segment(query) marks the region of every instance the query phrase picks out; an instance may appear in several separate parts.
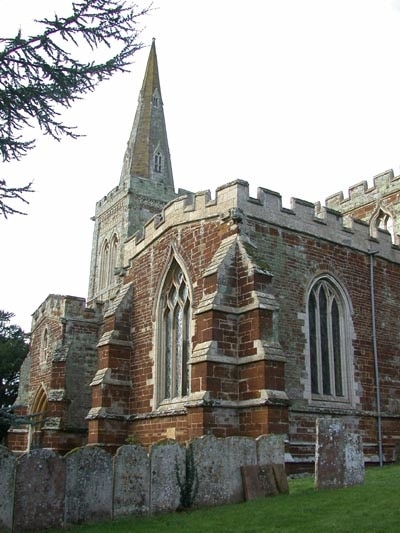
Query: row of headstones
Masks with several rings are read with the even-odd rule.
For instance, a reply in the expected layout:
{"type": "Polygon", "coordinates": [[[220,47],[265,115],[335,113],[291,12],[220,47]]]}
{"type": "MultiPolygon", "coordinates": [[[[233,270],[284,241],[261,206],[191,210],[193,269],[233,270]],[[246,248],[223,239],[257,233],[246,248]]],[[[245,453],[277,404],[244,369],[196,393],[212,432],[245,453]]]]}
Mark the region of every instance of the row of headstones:
{"type": "MultiPolygon", "coordinates": [[[[5,448],[0,447],[0,527],[13,532],[45,529],[76,523],[105,520],[124,515],[140,515],[172,511],[182,507],[199,507],[238,502],[256,497],[266,496],[289,491],[284,466],[284,435],[269,435],[254,439],[243,437],[230,437],[222,440],[209,436],[194,440],[185,447],[173,441],[164,441],[153,446],[148,454],[142,446],[122,446],[113,457],[102,449],[93,447],[79,448],[62,457],[49,450],[35,450],[17,458],[5,448]]],[[[336,488],[364,483],[364,462],[361,439],[345,422],[335,419],[317,419],[316,431],[315,488],[336,488]]]]}
{"type": "Polygon", "coordinates": [[[174,511],[181,507],[199,507],[238,502],[245,500],[241,467],[249,465],[263,465],[267,464],[284,465],[284,435],[269,435],[254,439],[243,437],[231,437],[224,439],[208,436],[193,440],[188,446],[182,446],[174,441],[166,441],[153,445],[149,453],[141,446],[127,445],[120,448],[114,456],[97,447],[79,448],[62,457],[52,451],[43,449],[34,450],[17,458],[5,448],[0,448],[0,527],[13,532],[40,530],[52,527],[62,527],[68,524],[106,520],[123,515],[140,515],[174,511]]]}

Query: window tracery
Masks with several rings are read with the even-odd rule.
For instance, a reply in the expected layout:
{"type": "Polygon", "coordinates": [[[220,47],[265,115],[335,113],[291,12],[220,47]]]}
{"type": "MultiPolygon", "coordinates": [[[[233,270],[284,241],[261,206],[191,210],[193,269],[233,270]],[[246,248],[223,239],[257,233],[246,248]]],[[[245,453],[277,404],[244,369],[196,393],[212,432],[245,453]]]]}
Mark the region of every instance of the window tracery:
{"type": "Polygon", "coordinates": [[[173,261],[161,292],[159,316],[161,320],[158,364],[159,362],[159,401],[170,400],[187,396],[190,388],[189,381],[190,331],[190,318],[191,306],[188,285],[184,274],[177,262],[173,261]]]}
{"type": "Polygon", "coordinates": [[[349,401],[350,368],[348,361],[348,356],[350,349],[350,341],[348,333],[348,325],[350,318],[343,295],[335,285],[332,280],[326,277],[322,277],[315,282],[311,289],[308,299],[308,323],[311,395],[313,399],[319,399],[339,401],[349,401]]]}

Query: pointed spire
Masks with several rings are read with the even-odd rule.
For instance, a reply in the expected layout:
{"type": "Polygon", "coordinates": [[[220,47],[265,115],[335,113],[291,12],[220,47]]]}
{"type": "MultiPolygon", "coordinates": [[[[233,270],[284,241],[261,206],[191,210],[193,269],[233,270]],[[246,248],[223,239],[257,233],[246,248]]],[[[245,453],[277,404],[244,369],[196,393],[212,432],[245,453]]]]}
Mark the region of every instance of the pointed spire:
{"type": "Polygon", "coordinates": [[[153,38],[143,82],[139,97],[138,105],[131,133],[126,150],[121,177],[121,181],[128,177],[134,176],[164,184],[169,187],[174,187],[171,163],[167,137],[159,77],[158,64],[155,45],[155,39],[153,38]]]}

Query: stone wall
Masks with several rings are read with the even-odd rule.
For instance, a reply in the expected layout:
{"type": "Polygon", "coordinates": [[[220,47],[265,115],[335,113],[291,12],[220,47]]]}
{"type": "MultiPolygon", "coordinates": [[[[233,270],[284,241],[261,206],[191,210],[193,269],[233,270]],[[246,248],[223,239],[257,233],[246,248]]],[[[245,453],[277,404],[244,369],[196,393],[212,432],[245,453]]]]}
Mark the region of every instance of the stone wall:
{"type": "Polygon", "coordinates": [[[97,369],[97,346],[100,323],[99,311],[87,308],[85,300],[81,298],[53,294],[48,296],[33,315],[30,348],[29,354],[23,368],[17,401],[16,413],[22,415],[43,412],[43,423],[35,427],[35,435],[29,436],[28,428],[11,428],[8,438],[8,445],[15,451],[26,451],[38,444],[43,447],[54,449],[64,453],[73,448],[87,443],[87,422],[85,418],[90,408],[91,400],[91,393],[89,385],[97,369]]]}
{"type": "Polygon", "coordinates": [[[214,199],[206,192],[183,196],[169,203],[160,215],[149,221],[141,232],[126,243],[124,264],[127,268],[123,287],[114,301],[121,307],[107,310],[99,352],[99,372],[92,384],[93,398],[89,424],[89,443],[115,449],[130,437],[146,446],[163,438],[185,441],[208,433],[223,438],[233,435],[256,437],[261,434],[284,433],[289,434],[292,470],[314,468],[315,418],[325,416],[351,417],[362,436],[366,458],[373,463],[378,451],[376,424],[377,410],[375,390],[373,346],[371,331],[372,315],[370,281],[371,249],[374,253],[376,335],[380,374],[382,423],[385,461],[391,461],[394,449],[400,438],[400,390],[398,348],[400,341],[397,318],[400,301],[400,252],[385,231],[378,230],[377,238],[371,239],[367,223],[347,220],[336,211],[296,199],[289,210],[282,207],[280,195],[265,189],[258,189],[257,199],[249,197],[248,183],[236,181],[219,188],[214,199]],[[191,321],[190,394],[181,402],[163,403],[158,396],[161,368],[157,312],[162,284],[172,257],[180,262],[191,290],[191,321]],[[308,299],[311,287],[320,278],[331,281],[340,293],[346,323],[344,356],[345,394],[338,399],[312,395],[309,349],[308,299]]]}
{"type": "Polygon", "coordinates": [[[272,463],[284,465],[284,435],[270,435],[253,439],[242,437],[231,437],[224,440],[209,436],[194,440],[187,446],[183,446],[172,440],[161,442],[152,446],[148,454],[142,446],[130,445],[122,446],[114,456],[97,447],[85,447],[74,450],[63,457],[45,449],[35,450],[18,458],[5,448],[0,448],[0,530],[17,532],[24,531],[40,531],[52,527],[64,527],[69,524],[102,521],[125,515],[137,516],[176,510],[189,502],[195,507],[199,507],[244,501],[244,494],[241,473],[242,466],[272,463]]]}

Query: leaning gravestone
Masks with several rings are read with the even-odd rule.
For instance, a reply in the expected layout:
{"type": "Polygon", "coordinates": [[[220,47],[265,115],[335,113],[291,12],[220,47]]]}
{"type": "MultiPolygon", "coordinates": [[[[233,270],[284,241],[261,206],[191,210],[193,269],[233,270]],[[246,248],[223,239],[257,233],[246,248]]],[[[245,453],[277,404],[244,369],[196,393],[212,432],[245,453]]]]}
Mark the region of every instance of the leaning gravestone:
{"type": "Polygon", "coordinates": [[[263,497],[274,496],[280,493],[289,493],[289,488],[284,465],[282,464],[266,464],[264,465],[250,465],[242,466],[241,469],[245,499],[249,500],[263,497]]]}
{"type": "Polygon", "coordinates": [[[9,530],[13,529],[12,528],[14,494],[14,475],[16,463],[16,458],[6,447],[0,446],[0,532],[2,529],[9,530]]]}
{"type": "Polygon", "coordinates": [[[47,449],[38,449],[27,453],[18,458],[16,468],[14,514],[14,526],[13,531],[42,531],[49,528],[59,528],[63,526],[64,512],[65,462],[57,453],[47,449]]]}
{"type": "Polygon", "coordinates": [[[150,459],[144,447],[137,445],[126,445],[119,448],[114,458],[114,495],[113,499],[114,503],[113,513],[114,517],[125,515],[141,515],[149,513],[150,481],[150,459]]]}
{"type": "Polygon", "coordinates": [[[65,520],[66,524],[106,520],[112,518],[112,456],[102,449],[94,447],[83,447],[72,451],[65,456],[66,466],[66,481],[65,520]]]}
{"type": "Polygon", "coordinates": [[[339,488],[363,483],[365,471],[361,437],[350,430],[351,426],[340,419],[328,418],[322,418],[316,420],[316,446],[315,469],[315,484],[316,488],[339,488]]]}
{"type": "Polygon", "coordinates": [[[242,476],[245,500],[250,500],[258,498],[277,495],[279,493],[276,482],[272,465],[248,465],[240,467],[242,476]]]}

